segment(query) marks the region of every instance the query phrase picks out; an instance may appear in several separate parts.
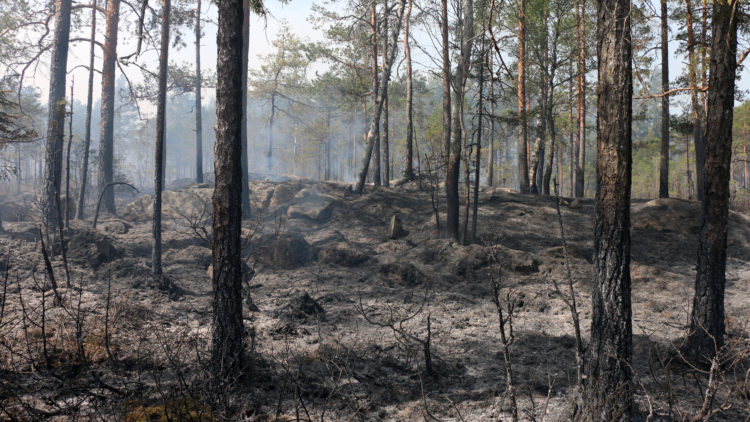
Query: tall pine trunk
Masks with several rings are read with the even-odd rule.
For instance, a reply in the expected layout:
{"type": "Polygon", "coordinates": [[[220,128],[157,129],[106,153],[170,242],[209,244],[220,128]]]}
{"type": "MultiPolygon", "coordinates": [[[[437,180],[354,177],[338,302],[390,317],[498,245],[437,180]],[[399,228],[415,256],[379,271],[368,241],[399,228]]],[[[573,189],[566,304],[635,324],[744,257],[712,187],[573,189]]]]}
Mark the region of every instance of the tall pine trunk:
{"type": "Polygon", "coordinates": [[[445,181],[446,195],[447,225],[448,234],[454,239],[459,240],[459,210],[458,187],[460,172],[462,141],[462,127],[461,123],[463,114],[466,80],[468,76],[471,59],[473,36],[473,0],[462,0],[462,17],[461,44],[460,55],[454,78],[454,98],[451,109],[451,147],[445,181]]]}
{"type": "Polygon", "coordinates": [[[441,0],[441,26],[442,48],[442,108],[442,126],[443,130],[442,137],[446,166],[450,157],[451,143],[451,94],[450,90],[451,84],[451,69],[449,47],[449,27],[447,5],[449,0],[441,0]]]}
{"type": "Polygon", "coordinates": [[[161,215],[162,205],[163,175],[165,170],[164,163],[164,146],[166,139],[166,99],[169,45],[170,41],[170,22],[171,0],[163,0],[161,23],[161,32],[158,83],[156,129],[155,158],[155,167],[153,209],[152,240],[152,273],[155,279],[159,279],[162,275],[161,254],[162,247],[161,230],[161,215]]]}
{"type": "Polygon", "coordinates": [[[409,36],[410,21],[412,6],[412,0],[408,0],[408,6],[404,18],[404,46],[406,66],[406,148],[407,146],[404,176],[404,180],[411,180],[415,178],[413,167],[413,134],[414,130],[413,119],[413,81],[411,55],[409,36]]]}
{"type": "Polygon", "coordinates": [[[579,50],[577,60],[577,125],[575,159],[575,197],[583,197],[585,192],[585,154],[586,134],[585,130],[586,110],[586,47],[586,25],[585,0],[580,0],[577,14],[578,16],[578,28],[577,37],[579,50]]]}
{"type": "Polygon", "coordinates": [[[703,131],[703,123],[705,115],[702,103],[699,97],[698,78],[699,66],[697,54],[695,50],[696,42],[693,21],[692,0],[685,0],[686,12],[686,21],[687,47],[689,63],[688,72],[688,78],[691,89],[691,116],[693,123],[693,137],[695,153],[695,158],[696,190],[698,199],[702,201],[703,195],[702,189],[704,176],[706,142],[705,135],[703,131]]]}
{"type": "MultiPolygon", "coordinates": [[[[242,218],[251,218],[250,197],[248,174],[248,144],[247,121],[247,107],[248,63],[249,59],[250,9],[247,1],[243,1],[242,28],[242,46],[241,53],[242,57],[241,82],[242,103],[241,114],[241,152],[240,156],[241,166],[241,206],[242,218]]],[[[268,153],[271,154],[271,149],[268,153]]]]}
{"type": "Polygon", "coordinates": [[[71,12],[71,0],[56,0],[55,5],[55,25],[50,68],[50,76],[46,149],[45,156],[45,191],[42,203],[43,204],[44,218],[48,230],[53,233],[61,210],[58,210],[61,185],[62,169],[62,161],[64,137],[66,77],[67,73],[67,59],[69,43],[71,12]]]}
{"type": "Polygon", "coordinates": [[[196,177],[196,183],[203,183],[203,156],[202,133],[202,101],[201,92],[202,84],[200,55],[201,27],[201,0],[197,0],[195,22],[195,67],[196,75],[195,98],[195,109],[196,151],[196,165],[195,169],[196,177]]]}
{"type": "MultiPolygon", "coordinates": [[[[390,186],[390,156],[389,133],[389,113],[388,92],[386,89],[385,93],[383,109],[384,107],[382,126],[382,137],[383,154],[382,158],[383,172],[383,185],[387,187],[390,186]]],[[[386,53],[388,49],[388,2],[385,0],[384,3],[383,31],[384,35],[384,47],[383,60],[385,61],[386,53]]]]}
{"type": "MultiPolygon", "coordinates": [[[[120,0],[108,0],[107,7],[105,41],[103,51],[101,102],[100,140],[98,186],[100,196],[106,186],[114,181],[114,162],[113,158],[115,103],[115,68],[117,57],[117,46],[120,0]]],[[[106,211],[115,214],[114,190],[110,188],[105,191],[102,200],[106,211]]]]}
{"type": "Polygon", "coordinates": [[[518,62],[517,93],[519,120],[518,157],[519,188],[521,193],[528,193],[530,190],[529,171],[528,156],[528,124],[525,85],[526,79],[525,75],[526,59],[525,45],[526,27],[526,5],[525,0],[520,0],[519,9],[518,36],[518,62]]]}
{"type": "Polygon", "coordinates": [[[355,186],[355,192],[359,193],[363,193],[366,179],[368,174],[370,162],[373,158],[373,152],[375,145],[379,123],[383,109],[383,104],[387,89],[393,63],[395,59],[397,51],[397,41],[406,7],[406,0],[400,0],[400,6],[398,16],[396,20],[396,26],[391,34],[390,48],[387,54],[382,74],[382,80],[379,85],[366,138],[366,145],[361,164],[361,167],[357,177],[357,182],[355,186]]]}
{"type": "Polygon", "coordinates": [[[93,0],[91,19],[89,70],[87,89],[87,99],[85,115],[85,132],[83,150],[83,160],[81,170],[81,184],[77,212],[77,219],[85,219],[85,198],[88,180],[88,174],[91,134],[91,123],[93,100],[94,62],[95,61],[96,31],[97,0],[93,0]]]}
{"type": "Polygon", "coordinates": [[[241,375],[243,368],[243,343],[244,331],[242,315],[241,221],[242,217],[242,142],[243,98],[246,87],[243,83],[243,71],[246,61],[243,54],[243,0],[222,0],[218,5],[216,113],[215,173],[216,179],[213,202],[212,286],[213,290],[212,341],[211,359],[212,373],[217,387],[222,387],[241,375]]]}
{"type": "Polygon", "coordinates": [[[704,183],[701,187],[703,194],[702,206],[703,214],[700,232],[695,291],[691,319],[691,328],[687,345],[690,356],[694,358],[710,360],[724,344],[724,292],[726,281],[726,255],[729,200],[729,190],[736,67],[738,0],[724,0],[713,3],[711,52],[706,131],[707,145],[704,183]]]}
{"type": "Polygon", "coordinates": [[[631,421],[633,414],[633,399],[631,366],[632,352],[632,318],[630,264],[630,200],[632,165],[632,54],[630,13],[631,5],[629,0],[597,0],[598,75],[597,102],[597,186],[595,212],[594,266],[595,277],[592,295],[592,315],[589,368],[586,389],[586,419],[593,421],[631,421]]]}
{"type": "Polygon", "coordinates": [[[667,0],[661,0],[661,55],[662,62],[661,66],[662,78],[662,89],[663,95],[661,99],[661,141],[660,160],[659,183],[659,198],[669,198],[669,95],[665,93],[669,91],[668,40],[668,13],[667,0]]]}

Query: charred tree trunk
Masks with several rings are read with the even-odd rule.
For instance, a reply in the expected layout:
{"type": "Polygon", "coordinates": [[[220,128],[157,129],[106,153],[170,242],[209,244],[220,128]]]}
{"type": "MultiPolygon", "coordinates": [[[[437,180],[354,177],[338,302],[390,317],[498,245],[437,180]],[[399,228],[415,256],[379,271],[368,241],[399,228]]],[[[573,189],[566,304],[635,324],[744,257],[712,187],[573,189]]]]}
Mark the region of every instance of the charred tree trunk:
{"type": "Polygon", "coordinates": [[[406,65],[406,140],[407,152],[404,174],[404,180],[411,180],[415,178],[413,167],[413,100],[413,81],[411,55],[409,38],[410,36],[410,19],[412,7],[412,0],[409,0],[404,19],[404,45],[406,65]]]}
{"type": "Polygon", "coordinates": [[[493,57],[492,53],[488,51],[489,85],[488,97],[490,110],[489,111],[490,116],[489,127],[488,147],[487,182],[488,186],[494,186],[494,180],[495,150],[494,140],[495,126],[495,110],[494,106],[495,102],[494,95],[494,80],[493,57]]]}
{"type": "Polygon", "coordinates": [[[593,421],[631,421],[633,414],[633,399],[631,366],[632,350],[632,325],[630,259],[630,202],[632,159],[632,53],[630,21],[630,0],[597,0],[598,101],[597,108],[597,190],[596,194],[594,256],[595,277],[592,296],[592,315],[590,356],[586,389],[586,419],[593,421]]]}
{"type": "Polygon", "coordinates": [[[693,123],[693,138],[695,150],[696,182],[696,190],[699,201],[703,199],[703,188],[706,147],[706,142],[705,135],[703,131],[703,121],[705,116],[701,101],[699,97],[698,80],[699,65],[697,55],[695,51],[696,40],[693,25],[693,16],[691,0],[685,0],[686,13],[687,48],[689,61],[688,76],[689,82],[692,89],[691,94],[691,115],[693,123]]]}
{"type": "Polygon", "coordinates": [[[196,177],[196,183],[203,183],[203,155],[202,132],[202,99],[201,94],[202,82],[200,57],[201,25],[201,0],[197,0],[195,23],[195,67],[196,75],[195,98],[195,109],[196,151],[196,165],[195,169],[196,177]]]}
{"type": "MultiPolygon", "coordinates": [[[[378,24],[377,19],[376,0],[372,0],[371,5],[371,51],[372,61],[371,65],[372,91],[372,107],[373,113],[376,113],[379,89],[378,76],[378,49],[377,32],[378,24]]],[[[380,111],[377,111],[378,117],[374,134],[375,149],[375,153],[372,158],[373,162],[373,171],[372,178],[375,185],[379,186],[381,182],[380,151],[380,111]]]]}
{"type": "Polygon", "coordinates": [[[157,112],[156,121],[155,166],[153,208],[152,242],[152,273],[155,279],[159,280],[162,276],[161,253],[162,246],[161,237],[161,215],[162,205],[163,175],[165,170],[164,163],[164,145],[166,141],[166,99],[169,45],[170,41],[170,22],[171,0],[163,0],[163,5],[161,21],[161,32],[158,83],[157,112]]]}
{"type": "Polygon", "coordinates": [[[698,261],[690,331],[687,347],[691,357],[708,361],[715,356],[724,344],[724,292],[726,280],[726,255],[729,200],[729,190],[736,67],[738,0],[726,0],[713,3],[712,40],[706,130],[707,144],[702,206],[703,214],[699,240],[698,261]]]}
{"type": "MultiPolygon", "coordinates": [[[[390,186],[390,156],[389,133],[389,115],[388,92],[386,89],[385,93],[383,109],[384,107],[382,127],[382,137],[383,154],[382,158],[383,172],[383,185],[387,187],[390,186]]],[[[388,48],[388,3],[387,0],[384,3],[383,31],[384,35],[384,47],[383,60],[385,61],[388,48]]]]}
{"type": "MultiPolygon", "coordinates": [[[[474,186],[473,197],[471,242],[477,242],[477,228],[479,189],[480,185],[480,166],[482,133],[484,100],[483,94],[484,84],[484,64],[480,59],[477,66],[478,80],[478,119],[476,132],[477,134],[474,176],[475,181],[474,186]]],[[[486,47],[483,40],[483,53],[487,55],[486,47]]]]}
{"type": "Polygon", "coordinates": [[[73,201],[70,194],[70,157],[73,138],[74,96],[74,79],[72,77],[70,91],[70,113],[68,121],[69,127],[69,136],[67,146],[65,170],[66,168],[65,183],[65,200],[63,205],[65,212],[64,214],[65,218],[65,229],[69,228],[69,223],[71,211],[70,206],[73,201]]]}
{"type": "MultiPolygon", "coordinates": [[[[242,28],[242,47],[241,51],[242,57],[241,81],[242,85],[242,95],[241,148],[241,153],[240,157],[241,165],[241,184],[242,188],[241,195],[241,206],[242,218],[251,218],[249,182],[248,179],[248,162],[247,107],[248,64],[249,56],[249,38],[250,30],[249,17],[250,13],[249,6],[247,1],[243,1],[242,28]]],[[[272,150],[269,148],[269,167],[270,165],[270,155],[272,150]]]]}
{"type": "Polygon", "coordinates": [[[659,184],[659,198],[669,198],[669,95],[665,93],[669,92],[668,39],[668,13],[667,0],[661,0],[661,50],[662,62],[661,66],[662,76],[662,92],[664,93],[661,99],[661,142],[660,161],[659,184]]]}
{"type": "Polygon", "coordinates": [[[449,47],[449,27],[447,5],[449,0],[441,0],[441,25],[442,47],[442,74],[443,90],[442,94],[443,122],[443,132],[442,134],[445,160],[446,166],[449,160],[451,148],[451,94],[450,90],[451,84],[451,69],[449,47]]]}
{"type": "Polygon", "coordinates": [[[67,59],[69,43],[71,12],[71,0],[56,0],[55,5],[55,26],[50,69],[49,104],[45,161],[45,193],[42,201],[44,221],[49,231],[54,233],[57,226],[57,218],[61,211],[58,209],[62,174],[62,156],[63,152],[66,93],[67,59]]]}
{"type": "Polygon", "coordinates": [[[383,101],[386,94],[392,66],[396,56],[397,50],[397,41],[406,7],[406,0],[400,0],[400,8],[396,21],[396,26],[391,34],[390,49],[387,54],[382,74],[382,80],[378,88],[376,99],[366,138],[366,144],[360,170],[358,174],[355,192],[360,193],[364,193],[364,187],[373,153],[375,145],[378,126],[383,108],[383,101]]]}
{"type": "Polygon", "coordinates": [[[577,125],[575,159],[575,197],[583,197],[585,192],[585,151],[586,135],[585,130],[586,108],[586,61],[586,39],[585,22],[586,18],[585,7],[585,0],[581,0],[578,10],[578,35],[579,53],[577,59],[577,125]]]}
{"type": "Polygon", "coordinates": [[[93,0],[91,23],[89,66],[88,85],[85,124],[85,132],[83,150],[83,159],[81,171],[81,177],[80,192],[77,210],[77,219],[85,219],[85,198],[88,180],[88,166],[90,150],[91,132],[91,120],[93,101],[94,63],[95,58],[96,34],[97,0],[93,0]]]}
{"type": "Polygon", "coordinates": [[[462,21],[460,58],[456,70],[454,82],[454,100],[452,104],[451,117],[451,147],[446,176],[446,192],[447,226],[448,234],[455,239],[459,241],[459,210],[458,187],[460,172],[462,141],[462,132],[461,121],[463,110],[466,79],[469,72],[473,38],[473,0],[462,0],[462,21]]]}
{"type": "Polygon", "coordinates": [[[108,0],[106,19],[106,26],[105,41],[103,50],[101,104],[99,173],[98,177],[99,193],[104,192],[103,202],[106,210],[111,213],[115,214],[114,189],[105,190],[105,187],[114,181],[113,138],[114,131],[115,93],[115,71],[117,48],[120,0],[108,0]]]}
{"type": "Polygon", "coordinates": [[[222,387],[239,377],[244,369],[243,360],[244,351],[243,346],[244,329],[242,315],[241,221],[242,217],[242,145],[243,93],[246,89],[243,74],[245,63],[243,52],[243,0],[222,0],[218,6],[216,107],[217,111],[215,154],[215,169],[216,179],[213,202],[212,286],[213,290],[212,343],[211,359],[212,373],[217,386],[222,387]]]}
{"type": "Polygon", "coordinates": [[[525,62],[526,56],[525,47],[526,25],[525,9],[526,7],[525,0],[520,0],[519,9],[518,36],[518,45],[519,51],[518,62],[517,93],[519,120],[518,159],[519,185],[519,189],[521,193],[526,193],[530,192],[528,153],[528,124],[525,85],[526,80],[525,73],[525,62]]]}

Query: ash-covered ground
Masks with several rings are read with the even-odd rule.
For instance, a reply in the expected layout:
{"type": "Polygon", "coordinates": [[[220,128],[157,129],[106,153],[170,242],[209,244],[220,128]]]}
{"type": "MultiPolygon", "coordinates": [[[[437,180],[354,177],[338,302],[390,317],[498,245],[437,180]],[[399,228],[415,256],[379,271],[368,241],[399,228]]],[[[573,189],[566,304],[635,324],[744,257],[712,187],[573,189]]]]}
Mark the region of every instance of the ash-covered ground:
{"type": "MultiPolygon", "coordinates": [[[[554,284],[567,296],[568,281],[555,198],[520,194],[501,188],[483,188],[479,196],[477,240],[467,246],[445,238],[436,225],[430,184],[413,182],[396,188],[370,188],[365,195],[352,194],[348,185],[292,179],[284,182],[251,182],[253,216],[243,223],[243,252],[249,276],[243,288],[249,372],[235,391],[212,391],[207,363],[211,320],[210,239],[211,187],[200,184],[164,193],[163,262],[168,290],[151,278],[151,196],[145,195],[119,207],[118,216],[101,215],[95,230],[91,220],[73,221],[64,233],[67,274],[59,242],[50,248],[56,290],[45,267],[34,211],[21,197],[2,198],[4,232],[0,233],[3,307],[0,322],[0,420],[292,420],[485,421],[510,420],[510,400],[493,281],[499,285],[499,303],[505,313],[514,381],[521,420],[570,420],[577,394],[574,328],[570,311],[554,284]]],[[[701,204],[677,199],[635,200],[632,207],[632,288],[636,401],[642,419],[675,420],[694,417],[703,405],[709,374],[684,362],[679,353],[692,301],[701,204]]],[[[750,216],[731,212],[729,227],[726,304],[729,349],[713,383],[717,390],[710,409],[725,408],[710,419],[734,421],[750,419],[750,328],[750,216]]],[[[593,200],[562,200],[561,210],[584,343],[590,327],[593,238],[593,200]]]]}

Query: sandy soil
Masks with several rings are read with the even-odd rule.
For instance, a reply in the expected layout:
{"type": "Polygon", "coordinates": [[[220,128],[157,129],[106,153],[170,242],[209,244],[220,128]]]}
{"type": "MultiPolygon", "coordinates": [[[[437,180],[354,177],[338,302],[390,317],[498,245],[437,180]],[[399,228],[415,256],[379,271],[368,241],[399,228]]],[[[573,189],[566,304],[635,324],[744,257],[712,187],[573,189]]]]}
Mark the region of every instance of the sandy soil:
{"type": "MultiPolygon", "coordinates": [[[[509,399],[492,280],[500,280],[502,307],[513,306],[511,358],[522,420],[569,420],[577,392],[574,331],[569,310],[554,288],[555,280],[565,291],[566,267],[554,199],[486,188],[480,194],[477,243],[465,246],[439,236],[428,191],[413,183],[401,187],[372,189],[365,195],[352,195],[346,185],[300,181],[252,183],[254,217],[245,223],[243,255],[256,274],[245,284],[246,318],[250,372],[240,391],[231,392],[223,414],[210,414],[208,404],[217,394],[209,390],[205,363],[210,338],[211,252],[201,227],[210,231],[207,187],[189,187],[165,199],[163,271],[175,287],[167,293],[150,279],[151,229],[147,197],[134,201],[116,216],[101,216],[95,232],[90,221],[74,221],[65,233],[71,275],[67,279],[60,253],[51,259],[62,305],[55,307],[55,294],[45,270],[35,223],[5,221],[0,246],[7,268],[0,322],[0,419],[168,420],[224,418],[254,420],[446,420],[482,421],[509,420],[509,399]],[[396,214],[405,231],[392,240],[388,228],[396,214]],[[428,337],[432,371],[426,369],[425,348],[428,337]],[[85,348],[86,362],[78,357],[78,342],[85,348]]],[[[676,350],[685,333],[692,296],[700,205],[694,201],[672,200],[635,200],[632,209],[632,254],[634,353],[639,419],[675,420],[698,413],[708,381],[707,375],[683,363],[676,350]]],[[[726,303],[728,333],[734,351],[750,349],[750,216],[733,212],[730,217],[726,303]]],[[[593,200],[564,201],[561,207],[584,340],[589,336],[592,270],[593,200]]],[[[735,356],[720,373],[714,408],[731,405],[711,420],[747,420],[750,416],[747,356],[735,356]]]]}

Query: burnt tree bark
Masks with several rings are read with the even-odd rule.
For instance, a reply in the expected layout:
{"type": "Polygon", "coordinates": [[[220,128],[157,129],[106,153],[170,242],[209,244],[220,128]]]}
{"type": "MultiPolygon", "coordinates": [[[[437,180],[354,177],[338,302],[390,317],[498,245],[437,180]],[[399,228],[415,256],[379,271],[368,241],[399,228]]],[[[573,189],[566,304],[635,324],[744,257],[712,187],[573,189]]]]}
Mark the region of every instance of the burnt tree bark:
{"type": "Polygon", "coordinates": [[[528,124],[525,85],[526,80],[525,73],[525,62],[526,56],[525,47],[526,25],[525,9],[526,7],[525,0],[520,0],[519,9],[518,34],[518,65],[517,88],[517,95],[519,119],[518,160],[519,189],[521,193],[526,193],[530,192],[528,153],[528,124]]]}
{"type": "Polygon", "coordinates": [[[585,419],[593,421],[632,421],[633,403],[632,378],[630,363],[632,355],[632,320],[630,264],[630,198],[632,167],[632,60],[630,0],[597,0],[597,51],[598,55],[597,122],[597,190],[596,194],[594,256],[595,277],[592,295],[592,315],[590,355],[586,391],[585,419]]]}
{"type": "Polygon", "coordinates": [[[442,115],[443,131],[442,135],[445,160],[447,165],[450,155],[451,145],[450,141],[451,127],[451,94],[450,90],[451,82],[451,69],[449,47],[449,27],[447,5],[449,0],[441,0],[441,25],[442,47],[442,80],[443,84],[442,99],[442,115]]]}
{"type": "Polygon", "coordinates": [[[203,154],[202,131],[202,102],[201,89],[202,87],[200,43],[201,39],[201,0],[197,0],[195,15],[195,67],[196,75],[195,98],[195,111],[196,151],[196,159],[195,163],[196,183],[203,183],[203,154]]]}
{"type": "Polygon", "coordinates": [[[247,88],[243,84],[244,57],[243,52],[243,0],[222,0],[218,5],[216,108],[217,112],[215,154],[215,169],[216,179],[213,201],[212,287],[213,291],[212,342],[211,361],[214,380],[220,386],[230,383],[243,372],[243,343],[244,331],[242,315],[242,271],[241,267],[242,171],[241,154],[243,154],[242,143],[243,93],[247,88]]]}
{"type": "Polygon", "coordinates": [[[729,191],[734,97],[735,89],[737,37],[737,8],[740,0],[724,0],[713,3],[712,37],[706,130],[707,144],[702,206],[703,214],[700,232],[695,290],[687,348],[691,357],[710,361],[724,344],[724,292],[726,281],[726,255],[729,200],[729,191]]]}
{"type": "Polygon", "coordinates": [[[379,86],[366,138],[366,145],[356,183],[355,188],[355,192],[360,193],[364,193],[364,187],[375,145],[377,134],[378,126],[383,108],[383,101],[388,84],[393,63],[395,59],[397,51],[397,41],[406,7],[406,0],[400,0],[400,6],[397,19],[395,20],[396,26],[391,34],[390,48],[386,57],[382,74],[382,80],[379,86]]]}
{"type": "Polygon", "coordinates": [[[171,0],[163,0],[161,22],[161,30],[159,66],[157,102],[155,157],[155,164],[152,233],[152,276],[159,281],[162,275],[161,254],[162,247],[161,228],[162,195],[164,176],[164,146],[166,139],[166,99],[169,45],[170,41],[170,22],[171,0]]]}
{"type": "Polygon", "coordinates": [[[91,134],[91,121],[93,100],[94,64],[95,59],[96,33],[97,0],[93,0],[91,19],[89,69],[87,92],[87,99],[85,115],[85,132],[83,150],[83,160],[81,170],[81,185],[77,210],[77,219],[85,219],[85,198],[88,180],[88,174],[91,134]]]}
{"type": "Polygon", "coordinates": [[[687,49],[689,62],[688,73],[688,78],[691,89],[691,116],[693,123],[693,139],[695,150],[695,158],[696,190],[699,201],[703,199],[703,187],[706,147],[706,138],[703,130],[704,126],[705,112],[699,97],[698,80],[699,67],[697,54],[695,50],[696,42],[693,21],[692,0],[685,0],[686,12],[687,49]]]}
{"type": "Polygon", "coordinates": [[[458,187],[460,172],[462,141],[462,128],[461,121],[463,110],[466,81],[469,71],[473,39],[473,0],[462,0],[462,7],[461,44],[459,61],[457,65],[453,83],[455,101],[453,101],[451,109],[451,129],[450,133],[451,147],[446,174],[445,188],[446,192],[447,229],[449,235],[459,241],[459,210],[458,187]]]}
{"type": "Polygon", "coordinates": [[[113,148],[115,100],[115,68],[117,57],[117,46],[120,0],[107,0],[105,41],[103,51],[101,102],[100,141],[98,183],[99,193],[105,192],[103,199],[105,208],[109,213],[115,214],[114,189],[104,191],[105,187],[113,182],[114,174],[113,148]]]}
{"type": "MultiPolygon", "coordinates": [[[[378,24],[377,19],[376,0],[372,0],[371,5],[371,39],[370,37],[372,62],[371,63],[372,109],[374,113],[379,106],[377,105],[379,89],[378,76],[378,51],[377,32],[378,24]]],[[[375,146],[375,153],[372,157],[373,163],[373,171],[372,178],[375,185],[379,186],[381,182],[380,151],[380,111],[377,111],[378,117],[378,121],[375,128],[374,138],[375,146]]]]}
{"type": "Polygon", "coordinates": [[[413,119],[413,80],[411,54],[409,37],[410,21],[412,6],[412,0],[409,0],[407,9],[404,18],[404,46],[406,66],[406,144],[407,148],[404,175],[404,180],[411,180],[415,177],[413,169],[413,134],[414,130],[413,119]]]}
{"type": "Polygon", "coordinates": [[[661,54],[662,90],[663,94],[661,100],[661,140],[660,159],[659,182],[659,198],[669,198],[669,95],[665,93],[669,92],[668,39],[668,13],[667,0],[661,0],[661,54]]]}
{"type": "Polygon", "coordinates": [[[71,10],[71,0],[56,0],[55,5],[55,24],[50,71],[49,102],[45,159],[45,191],[43,199],[43,218],[48,230],[54,234],[57,222],[57,216],[62,212],[58,209],[61,185],[62,169],[62,161],[64,137],[66,79],[67,71],[67,59],[69,43],[71,10]]]}
{"type": "MultiPolygon", "coordinates": [[[[384,186],[390,186],[390,161],[389,128],[389,113],[388,90],[385,91],[383,109],[384,107],[382,123],[382,141],[383,153],[382,157],[383,175],[382,181],[384,186]]],[[[389,12],[387,0],[385,0],[384,3],[383,29],[384,37],[384,48],[383,59],[385,62],[387,50],[388,52],[388,18],[389,12]]]]}
{"type": "MultiPolygon", "coordinates": [[[[250,218],[251,214],[249,185],[248,174],[248,165],[247,114],[248,67],[249,53],[249,40],[250,26],[249,21],[250,9],[247,0],[243,1],[242,38],[242,47],[241,51],[242,59],[241,81],[242,85],[241,134],[241,167],[242,171],[241,178],[241,184],[242,188],[241,195],[241,206],[242,218],[250,218]]],[[[269,173],[270,171],[270,164],[272,149],[269,149],[269,173]]],[[[271,128],[273,124],[271,121],[271,128]]]]}
{"type": "Polygon", "coordinates": [[[583,197],[585,192],[585,153],[586,135],[585,130],[586,108],[586,45],[586,25],[585,0],[581,0],[577,9],[578,25],[577,37],[579,50],[577,58],[577,126],[575,156],[575,197],[583,197]]]}

